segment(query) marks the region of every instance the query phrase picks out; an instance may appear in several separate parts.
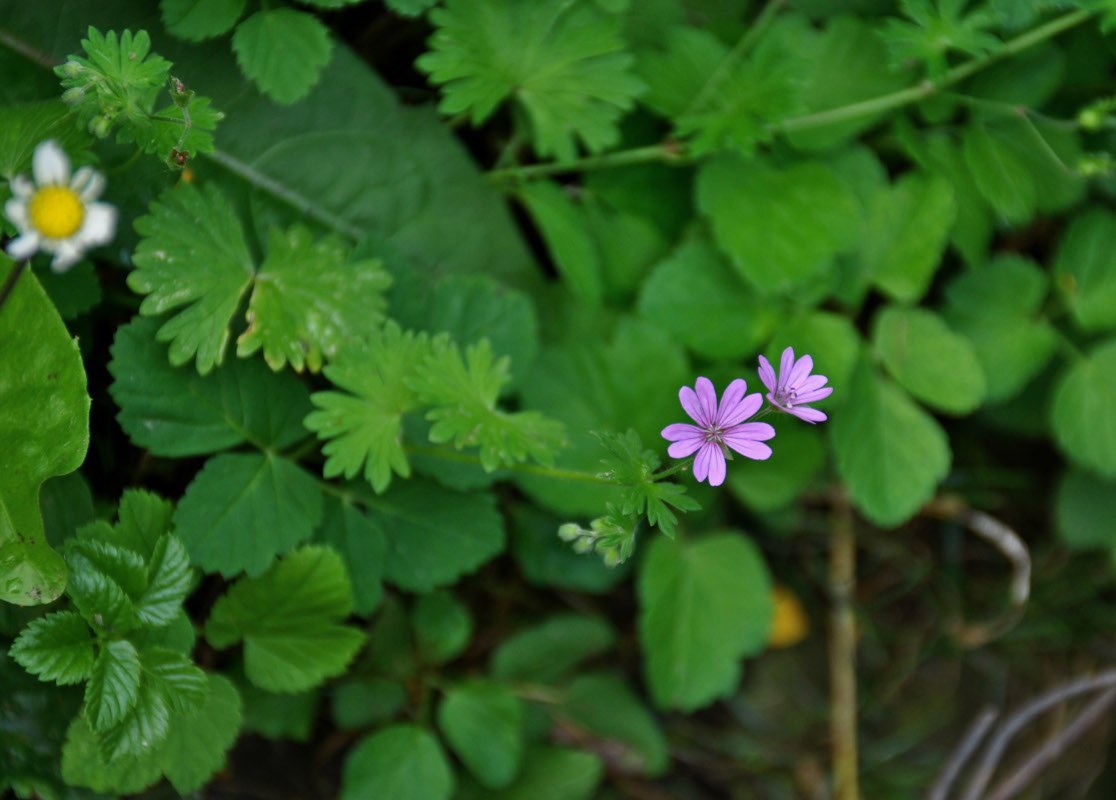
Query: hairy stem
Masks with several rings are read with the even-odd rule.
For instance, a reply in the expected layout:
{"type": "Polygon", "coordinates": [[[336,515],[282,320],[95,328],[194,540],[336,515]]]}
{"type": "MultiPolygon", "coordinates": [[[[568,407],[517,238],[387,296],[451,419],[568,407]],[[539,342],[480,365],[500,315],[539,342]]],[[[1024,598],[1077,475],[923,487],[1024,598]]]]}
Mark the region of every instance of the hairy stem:
{"type": "Polygon", "coordinates": [[[831,600],[829,658],[831,701],[830,729],[834,796],[835,800],[858,800],[857,707],[856,664],[856,629],[851,600],[855,584],[855,530],[852,510],[847,498],[841,497],[834,508],[829,556],[829,587],[831,600]]]}

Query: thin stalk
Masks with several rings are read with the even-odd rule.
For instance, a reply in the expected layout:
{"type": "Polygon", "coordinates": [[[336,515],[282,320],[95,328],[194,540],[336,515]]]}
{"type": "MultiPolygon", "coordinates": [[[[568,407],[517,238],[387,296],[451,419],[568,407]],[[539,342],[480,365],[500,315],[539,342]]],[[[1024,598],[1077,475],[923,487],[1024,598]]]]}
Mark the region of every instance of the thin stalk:
{"type": "Polygon", "coordinates": [[[486,179],[494,183],[503,183],[519,181],[565,173],[592,171],[629,165],[653,162],[676,163],[685,161],[687,157],[676,142],[668,141],[659,144],[623,150],[561,162],[553,162],[491,170],[486,175],[486,179]]]}
{"type": "Polygon", "coordinates": [[[856,556],[855,527],[851,508],[846,498],[841,497],[834,510],[829,556],[829,575],[831,607],[830,619],[829,664],[831,699],[830,729],[834,794],[835,800],[858,800],[857,701],[856,670],[856,629],[851,600],[855,586],[856,556]]]}

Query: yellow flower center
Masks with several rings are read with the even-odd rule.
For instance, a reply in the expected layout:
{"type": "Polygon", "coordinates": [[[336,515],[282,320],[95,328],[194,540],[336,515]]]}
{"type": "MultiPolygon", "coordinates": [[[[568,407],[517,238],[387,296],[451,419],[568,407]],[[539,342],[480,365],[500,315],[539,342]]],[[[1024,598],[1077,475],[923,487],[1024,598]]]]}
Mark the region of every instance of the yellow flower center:
{"type": "Polygon", "coordinates": [[[29,214],[32,225],[42,236],[55,239],[65,239],[75,234],[81,226],[84,216],[84,208],[77,194],[66,186],[48,186],[40,189],[31,198],[29,206],[29,214]]]}

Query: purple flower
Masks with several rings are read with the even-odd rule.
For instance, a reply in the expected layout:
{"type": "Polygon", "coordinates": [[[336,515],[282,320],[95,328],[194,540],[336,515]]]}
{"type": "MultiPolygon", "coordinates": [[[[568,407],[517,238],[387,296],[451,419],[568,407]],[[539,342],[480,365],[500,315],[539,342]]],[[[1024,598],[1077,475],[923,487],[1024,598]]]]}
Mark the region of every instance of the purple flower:
{"type": "Polygon", "coordinates": [[[662,437],[672,442],[667,453],[674,458],[682,458],[697,453],[693,465],[693,475],[699,482],[707,478],[711,486],[721,486],[726,476],[725,444],[740,454],[756,460],[767,460],[772,454],[771,448],[760,442],[774,438],[775,429],[767,423],[743,423],[759,410],[763,402],[760,392],[745,396],[747,386],[743,379],[736,379],[726,388],[719,405],[713,383],[705,377],[698,377],[694,389],[684,385],[678,394],[684,410],[698,424],[676,423],[663,428],[662,437]]]}
{"type": "Polygon", "coordinates": [[[813,424],[828,419],[824,412],[803,405],[828,397],[832,392],[832,387],[824,387],[828,380],[827,376],[810,374],[813,368],[813,361],[811,355],[805,355],[796,360],[792,346],[782,352],[778,377],[766,358],[760,354],[758,374],[768,390],[767,397],[776,408],[813,424]]]}

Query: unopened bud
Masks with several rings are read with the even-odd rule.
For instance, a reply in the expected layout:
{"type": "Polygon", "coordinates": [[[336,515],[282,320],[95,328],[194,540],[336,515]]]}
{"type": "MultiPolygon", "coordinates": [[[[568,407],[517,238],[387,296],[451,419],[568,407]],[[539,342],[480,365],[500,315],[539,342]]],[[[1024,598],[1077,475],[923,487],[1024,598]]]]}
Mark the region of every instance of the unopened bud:
{"type": "Polygon", "coordinates": [[[170,77],[170,93],[173,101],[178,108],[186,108],[195,95],[193,90],[187,91],[182,81],[174,77],[170,77]]]}
{"type": "Polygon", "coordinates": [[[71,78],[75,78],[81,75],[85,68],[80,63],[71,60],[63,64],[59,69],[62,77],[71,78]]]}
{"type": "Polygon", "coordinates": [[[106,116],[102,115],[93,118],[89,124],[89,131],[98,138],[102,139],[107,137],[111,131],[112,125],[112,121],[106,116]]]}
{"type": "Polygon", "coordinates": [[[581,527],[574,523],[566,523],[559,526],[558,531],[558,537],[564,541],[572,541],[581,536],[581,527]]]}
{"type": "Polygon", "coordinates": [[[72,87],[63,92],[61,98],[64,103],[71,106],[75,106],[81,102],[85,95],[84,89],[80,87],[72,87]]]}
{"type": "Polygon", "coordinates": [[[1100,129],[1104,123],[1105,116],[1094,108],[1085,108],[1078,115],[1078,122],[1083,129],[1093,131],[1100,129]]]}

